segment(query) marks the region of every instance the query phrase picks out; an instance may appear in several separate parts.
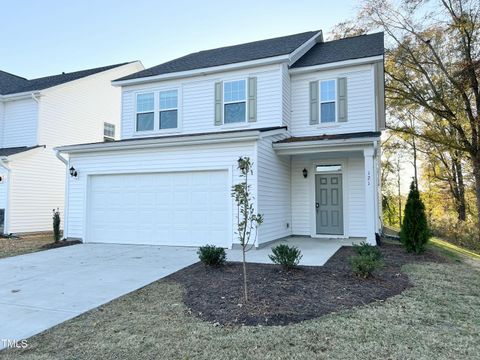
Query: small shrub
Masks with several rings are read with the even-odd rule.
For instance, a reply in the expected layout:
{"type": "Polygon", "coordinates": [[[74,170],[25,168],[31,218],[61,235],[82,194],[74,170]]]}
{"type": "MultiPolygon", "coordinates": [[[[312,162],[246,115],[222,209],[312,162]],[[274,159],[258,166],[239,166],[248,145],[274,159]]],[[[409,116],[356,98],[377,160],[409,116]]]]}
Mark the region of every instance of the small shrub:
{"type": "Polygon", "coordinates": [[[356,254],[356,255],[349,258],[349,263],[352,270],[356,275],[365,278],[370,277],[374,271],[382,267],[383,265],[383,257],[381,253],[379,248],[371,245],[365,242],[363,242],[358,245],[353,244],[353,248],[356,254]]]}
{"type": "Polygon", "coordinates": [[[291,247],[285,244],[281,244],[271,249],[273,254],[274,255],[269,255],[269,257],[273,263],[281,265],[287,269],[295,268],[299,263],[302,257],[301,251],[296,247],[291,247]]]}
{"type": "Polygon", "coordinates": [[[226,260],[226,254],[225,249],[212,245],[207,245],[199,248],[197,252],[199,256],[200,261],[206,265],[211,266],[220,266],[225,264],[226,260]]]}
{"type": "Polygon", "coordinates": [[[53,221],[53,233],[54,241],[57,242],[59,241],[61,237],[60,228],[60,224],[61,222],[59,209],[57,208],[58,209],[53,209],[53,213],[52,217],[53,221]]]}
{"type": "Polygon", "coordinates": [[[365,242],[361,242],[359,245],[355,244],[354,243],[353,248],[357,255],[366,256],[370,256],[375,259],[379,259],[378,260],[382,259],[382,255],[378,247],[374,246],[371,245],[365,242]]]}

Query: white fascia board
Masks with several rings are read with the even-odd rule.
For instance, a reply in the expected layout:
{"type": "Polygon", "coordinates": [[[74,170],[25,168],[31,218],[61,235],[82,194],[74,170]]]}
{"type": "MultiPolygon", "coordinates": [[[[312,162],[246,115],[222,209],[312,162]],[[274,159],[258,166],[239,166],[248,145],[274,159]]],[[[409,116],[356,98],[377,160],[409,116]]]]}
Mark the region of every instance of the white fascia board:
{"type": "Polygon", "coordinates": [[[316,44],[320,42],[323,42],[323,36],[322,31],[320,31],[317,33],[312,37],[300,46],[290,54],[289,66],[293,65],[296,61],[302,57],[307,52],[316,44]]]}
{"type": "Polygon", "coordinates": [[[40,91],[31,91],[27,92],[17,93],[5,95],[0,95],[0,101],[7,102],[7,101],[11,101],[25,99],[35,97],[37,97],[41,95],[40,91]]]}
{"type": "Polygon", "coordinates": [[[355,65],[359,65],[373,63],[383,61],[383,55],[377,55],[379,56],[368,57],[335,62],[317,65],[298,68],[289,69],[289,74],[298,74],[322,70],[326,70],[334,68],[339,68],[351,66],[355,65]]]}
{"type": "Polygon", "coordinates": [[[273,143],[273,148],[278,155],[284,155],[305,154],[325,152],[362,150],[367,146],[374,146],[379,139],[378,137],[370,137],[368,138],[349,139],[329,140],[306,141],[302,142],[278,143],[273,143]]]}
{"type": "Polygon", "coordinates": [[[206,75],[225,71],[242,69],[247,68],[278,63],[287,62],[289,61],[289,55],[283,55],[279,56],[255,60],[224,65],[211,67],[178,72],[175,72],[142,78],[125,80],[120,80],[112,81],[112,86],[124,86],[141,84],[146,83],[176,79],[189,77],[206,75]]]}
{"type": "Polygon", "coordinates": [[[166,147],[204,144],[223,143],[238,141],[250,141],[259,139],[261,132],[258,130],[254,130],[242,133],[214,134],[192,136],[185,136],[174,138],[161,138],[143,139],[124,141],[77,145],[63,146],[54,148],[54,150],[63,153],[82,153],[104,151],[119,150],[166,147]]]}

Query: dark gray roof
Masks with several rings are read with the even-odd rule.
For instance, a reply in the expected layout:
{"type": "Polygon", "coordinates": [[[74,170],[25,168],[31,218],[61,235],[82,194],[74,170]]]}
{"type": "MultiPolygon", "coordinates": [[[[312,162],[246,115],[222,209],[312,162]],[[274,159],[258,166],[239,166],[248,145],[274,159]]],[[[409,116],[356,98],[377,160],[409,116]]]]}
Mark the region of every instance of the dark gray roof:
{"type": "Polygon", "coordinates": [[[27,79],[8,73],[0,70],[0,95],[8,92],[12,89],[14,89],[25,85],[28,81],[27,79]]]}
{"type": "Polygon", "coordinates": [[[291,137],[275,142],[278,143],[291,143],[298,142],[313,141],[332,140],[349,139],[353,138],[372,137],[377,137],[381,136],[381,132],[358,132],[356,133],[350,133],[323,135],[296,137],[291,137]]]}
{"type": "Polygon", "coordinates": [[[8,156],[6,157],[13,155],[27,151],[40,147],[44,147],[45,146],[38,145],[37,146],[29,147],[23,146],[25,147],[18,147],[4,148],[0,148],[0,156],[3,157],[8,156]]]}
{"type": "Polygon", "coordinates": [[[315,35],[320,31],[312,31],[281,37],[242,44],[197,52],[170,61],[154,67],[146,69],[119,79],[117,80],[127,80],[160,75],[170,73],[211,67],[242,62],[272,57],[289,54],[315,35]]]}
{"type": "Polygon", "coordinates": [[[361,58],[375,56],[384,54],[384,32],[374,33],[375,34],[363,35],[315,44],[303,57],[293,64],[292,68],[306,67],[328,63],[361,58]]]}
{"type": "Polygon", "coordinates": [[[129,63],[127,62],[118,64],[91,69],[68,73],[64,73],[57,75],[28,80],[2,71],[0,71],[0,94],[3,95],[18,93],[41,90],[79,79],[85,77],[121,66],[129,63]]]}

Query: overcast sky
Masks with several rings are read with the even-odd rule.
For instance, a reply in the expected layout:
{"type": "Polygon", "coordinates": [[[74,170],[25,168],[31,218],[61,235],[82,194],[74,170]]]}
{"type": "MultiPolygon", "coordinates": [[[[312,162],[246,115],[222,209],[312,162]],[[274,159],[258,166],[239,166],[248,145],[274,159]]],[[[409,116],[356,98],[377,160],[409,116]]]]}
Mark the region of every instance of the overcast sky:
{"type": "Polygon", "coordinates": [[[353,16],[356,12],[356,0],[337,0],[333,1],[307,0],[287,1],[283,0],[205,1],[181,0],[170,1],[156,0],[85,0],[79,1],[61,0],[0,0],[0,69],[27,78],[32,78],[135,60],[141,60],[146,68],[192,52],[218,47],[319,29],[326,33],[337,23],[353,16]]]}

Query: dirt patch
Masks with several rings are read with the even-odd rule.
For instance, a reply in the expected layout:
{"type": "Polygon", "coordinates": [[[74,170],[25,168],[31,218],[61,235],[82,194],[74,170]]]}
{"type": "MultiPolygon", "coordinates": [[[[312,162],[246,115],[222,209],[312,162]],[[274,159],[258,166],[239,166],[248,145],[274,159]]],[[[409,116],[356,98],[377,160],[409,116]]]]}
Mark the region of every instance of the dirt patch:
{"type": "Polygon", "coordinates": [[[14,256],[60,247],[78,244],[81,241],[73,241],[67,240],[54,243],[53,238],[51,234],[43,234],[41,235],[31,235],[19,237],[5,238],[0,238],[0,258],[14,256]]]}
{"type": "Polygon", "coordinates": [[[61,240],[61,241],[50,243],[48,243],[42,246],[41,247],[42,250],[45,250],[57,248],[74,245],[79,244],[83,243],[82,242],[78,240],[61,240]]]}
{"type": "Polygon", "coordinates": [[[401,270],[401,266],[410,262],[445,262],[444,258],[431,252],[418,256],[408,254],[398,245],[385,244],[381,248],[386,266],[376,273],[374,277],[367,279],[361,279],[352,274],[348,265],[348,257],[353,255],[353,248],[343,247],[322,267],[311,267],[303,266],[291,271],[285,271],[280,266],[264,264],[248,264],[248,276],[250,301],[245,305],[243,301],[242,272],[240,263],[231,262],[220,268],[208,268],[199,262],[171,275],[165,279],[181,284],[185,289],[183,300],[192,314],[210,322],[225,325],[285,325],[322,316],[334,312],[386,299],[400,293],[411,286],[408,277],[401,270]]]}

